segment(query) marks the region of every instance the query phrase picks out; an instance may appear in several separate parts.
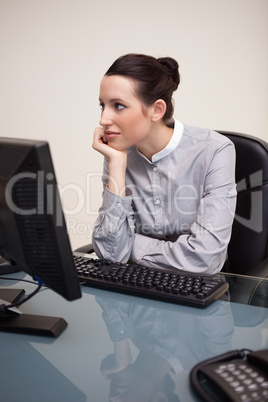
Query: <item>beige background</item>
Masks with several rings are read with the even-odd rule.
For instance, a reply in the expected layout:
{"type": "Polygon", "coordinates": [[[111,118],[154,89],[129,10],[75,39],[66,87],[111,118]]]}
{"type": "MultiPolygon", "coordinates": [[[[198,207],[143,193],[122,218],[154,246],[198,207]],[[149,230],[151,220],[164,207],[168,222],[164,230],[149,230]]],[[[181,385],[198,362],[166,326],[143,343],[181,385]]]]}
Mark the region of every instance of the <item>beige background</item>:
{"type": "Polygon", "coordinates": [[[50,145],[66,215],[66,221],[73,249],[90,241],[92,228],[101,199],[100,179],[102,167],[102,157],[91,149],[92,133],[99,120],[98,89],[102,76],[113,61],[122,54],[130,52],[143,52],[157,57],[167,55],[176,58],[180,64],[181,84],[175,96],[175,115],[180,121],[192,125],[243,132],[268,140],[268,23],[268,0],[134,0],[104,0],[100,1],[80,0],[0,0],[0,136],[6,136],[49,140],[50,145]]]}

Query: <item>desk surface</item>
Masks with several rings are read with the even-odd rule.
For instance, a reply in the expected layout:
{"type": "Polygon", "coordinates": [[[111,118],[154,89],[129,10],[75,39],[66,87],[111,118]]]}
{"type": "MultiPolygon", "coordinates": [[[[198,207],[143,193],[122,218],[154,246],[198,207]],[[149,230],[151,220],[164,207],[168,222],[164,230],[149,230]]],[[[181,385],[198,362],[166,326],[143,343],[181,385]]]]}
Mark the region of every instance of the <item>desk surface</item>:
{"type": "MultiPolygon", "coordinates": [[[[61,316],[69,323],[68,327],[58,338],[54,339],[30,335],[20,335],[8,333],[0,333],[1,345],[0,351],[1,399],[6,402],[43,402],[78,402],[82,401],[97,402],[111,401],[116,402],[134,401],[141,402],[158,401],[151,396],[165,394],[167,401],[197,401],[189,386],[189,372],[196,363],[215,355],[234,349],[248,348],[255,350],[268,348],[268,280],[227,275],[227,279],[230,284],[230,293],[227,300],[216,301],[205,310],[159,302],[82,287],[83,296],[80,300],[68,302],[47,288],[20,307],[23,312],[31,314],[61,316]]],[[[24,288],[28,294],[34,289],[31,284],[1,280],[0,287],[24,288]]],[[[12,276],[24,278],[24,273],[19,273],[12,276]]]]}

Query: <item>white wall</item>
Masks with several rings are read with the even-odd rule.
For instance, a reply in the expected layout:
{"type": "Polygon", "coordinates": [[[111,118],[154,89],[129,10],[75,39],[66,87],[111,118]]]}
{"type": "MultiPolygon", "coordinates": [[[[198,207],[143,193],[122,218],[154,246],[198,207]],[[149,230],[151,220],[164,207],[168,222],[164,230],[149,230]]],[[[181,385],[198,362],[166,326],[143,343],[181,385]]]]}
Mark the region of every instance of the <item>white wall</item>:
{"type": "Polygon", "coordinates": [[[268,0],[134,0],[101,0],[0,0],[0,135],[48,140],[50,144],[58,179],[61,189],[71,241],[74,248],[84,244],[90,240],[92,227],[101,199],[100,177],[102,168],[102,157],[91,149],[92,133],[99,120],[98,91],[102,76],[113,61],[122,54],[130,52],[144,52],[158,57],[167,55],[178,59],[182,77],[179,89],[175,96],[175,116],[184,123],[218,129],[233,130],[247,133],[268,140],[268,40],[268,0]]]}

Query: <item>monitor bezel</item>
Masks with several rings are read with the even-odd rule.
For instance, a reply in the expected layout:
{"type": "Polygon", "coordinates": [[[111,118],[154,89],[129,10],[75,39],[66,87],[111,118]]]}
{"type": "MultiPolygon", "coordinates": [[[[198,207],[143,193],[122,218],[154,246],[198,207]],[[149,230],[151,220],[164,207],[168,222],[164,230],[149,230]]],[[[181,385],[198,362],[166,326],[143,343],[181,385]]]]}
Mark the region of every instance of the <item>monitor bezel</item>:
{"type": "MultiPolygon", "coordinates": [[[[0,155],[2,155],[0,174],[0,255],[9,262],[33,277],[34,279],[48,287],[68,300],[74,300],[82,296],[76,273],[69,239],[59,193],[49,145],[47,141],[31,140],[18,138],[0,137],[0,155]],[[55,262],[54,267],[50,269],[44,258],[36,256],[38,267],[34,259],[30,238],[32,234],[25,237],[25,230],[22,221],[26,220],[31,228],[34,217],[39,223],[43,219],[49,229],[47,235],[51,237],[54,248],[50,255],[51,259],[55,254],[55,262]],[[15,208],[18,204],[13,200],[14,180],[21,174],[34,174],[36,178],[26,177],[18,178],[17,182],[25,180],[36,180],[35,190],[40,192],[37,197],[39,203],[36,207],[36,213],[25,214],[26,218],[10,207],[10,200],[14,202],[15,208]],[[15,164],[8,167],[10,155],[15,150],[17,155],[15,164]],[[29,159],[31,168],[27,168],[29,159]]],[[[35,238],[35,246],[38,251],[38,238],[35,238]]],[[[35,221],[36,226],[33,230],[34,237],[37,225],[35,221]]],[[[23,183],[20,191],[24,193],[23,183]]],[[[19,212],[24,210],[19,206],[19,212]]]]}

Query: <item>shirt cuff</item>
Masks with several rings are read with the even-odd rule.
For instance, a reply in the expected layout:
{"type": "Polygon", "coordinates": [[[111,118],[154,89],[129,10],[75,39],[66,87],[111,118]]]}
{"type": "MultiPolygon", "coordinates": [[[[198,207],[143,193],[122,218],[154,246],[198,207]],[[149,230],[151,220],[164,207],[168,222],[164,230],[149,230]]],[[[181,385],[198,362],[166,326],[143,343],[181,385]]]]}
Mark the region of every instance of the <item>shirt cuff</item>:
{"type": "Polygon", "coordinates": [[[112,213],[117,215],[121,215],[123,210],[126,214],[127,213],[132,209],[132,192],[133,191],[128,188],[126,188],[126,196],[124,197],[117,195],[112,192],[107,187],[104,189],[103,200],[103,210],[106,212],[112,212],[112,213]]]}

